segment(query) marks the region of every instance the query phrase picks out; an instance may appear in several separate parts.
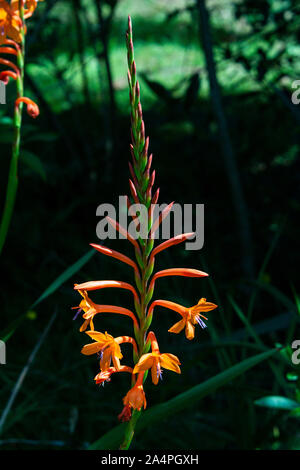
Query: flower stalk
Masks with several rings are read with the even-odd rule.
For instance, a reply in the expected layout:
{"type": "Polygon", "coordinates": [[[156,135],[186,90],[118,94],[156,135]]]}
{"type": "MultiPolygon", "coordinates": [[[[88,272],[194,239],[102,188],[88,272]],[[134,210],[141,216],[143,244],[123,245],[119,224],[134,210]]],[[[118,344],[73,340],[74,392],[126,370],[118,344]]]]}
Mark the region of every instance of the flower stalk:
{"type": "Polygon", "coordinates": [[[5,23],[1,26],[3,39],[1,37],[0,53],[15,55],[17,64],[5,59],[0,58],[0,64],[7,66],[13,70],[6,70],[0,73],[0,79],[7,84],[10,78],[14,79],[16,83],[16,93],[17,97],[14,108],[13,126],[14,130],[12,148],[12,153],[10,165],[4,206],[0,226],[0,255],[5,243],[14,209],[18,185],[18,165],[20,154],[23,102],[27,103],[27,112],[32,117],[36,117],[39,113],[38,107],[33,101],[28,98],[24,97],[24,76],[25,54],[25,40],[26,28],[25,19],[31,16],[36,7],[37,3],[32,0],[12,0],[10,4],[1,2],[0,7],[5,16],[5,23]]]}
{"type": "Polygon", "coordinates": [[[149,139],[146,135],[134,54],[131,18],[129,16],[126,37],[131,127],[131,140],[130,149],[132,160],[129,164],[130,178],[129,182],[130,196],[126,199],[129,211],[132,203],[144,206],[148,214],[148,223],[146,236],[142,236],[138,229],[142,223],[137,215],[132,216],[139,236],[137,241],[113,219],[106,217],[107,221],[129,241],[134,248],[135,260],[119,252],[97,244],[90,244],[100,253],[118,260],[133,268],[135,286],[121,281],[92,281],[80,284],[75,284],[74,288],[79,291],[83,299],[77,308],[82,309],[84,322],[80,329],[97,342],[84,345],[82,350],[83,354],[100,354],[100,372],[95,378],[96,383],[102,383],[106,380],[110,380],[111,374],[123,370],[131,373],[131,388],[123,399],[124,407],[118,419],[127,423],[120,449],[125,450],[130,447],[138,420],[147,405],[144,385],[150,370],[153,384],[157,385],[162,376],[163,368],[181,374],[179,359],[174,354],[160,352],[158,341],[154,332],[149,330],[152,322],[154,307],[165,307],[182,315],[182,320],[171,328],[169,332],[178,333],[185,329],[187,338],[193,339],[196,322],[201,325],[201,312],[211,311],[218,306],[208,302],[203,297],[195,307],[185,307],[170,301],[157,299],[150,304],[154,293],[156,282],[165,277],[175,276],[201,278],[209,275],[197,269],[185,268],[170,268],[155,272],[155,259],[161,251],[183,242],[194,235],[194,233],[186,233],[178,235],[162,243],[154,248],[154,236],[164,218],[170,213],[173,203],[169,204],[154,221],[153,205],[157,203],[159,195],[159,188],[154,191],[155,171],[151,169],[152,155],[148,156],[149,139]],[[133,320],[134,338],[126,336],[114,338],[106,332],[105,334],[95,331],[93,321],[95,315],[100,316],[105,312],[130,316],[133,320]],[[118,306],[93,304],[87,292],[110,287],[115,287],[129,290],[133,295],[135,312],[118,306]],[[122,357],[120,346],[123,342],[130,342],[133,346],[133,368],[119,364],[122,357]],[[86,331],[88,324],[92,330],[86,331]],[[114,367],[110,367],[112,360],[114,367]]]}

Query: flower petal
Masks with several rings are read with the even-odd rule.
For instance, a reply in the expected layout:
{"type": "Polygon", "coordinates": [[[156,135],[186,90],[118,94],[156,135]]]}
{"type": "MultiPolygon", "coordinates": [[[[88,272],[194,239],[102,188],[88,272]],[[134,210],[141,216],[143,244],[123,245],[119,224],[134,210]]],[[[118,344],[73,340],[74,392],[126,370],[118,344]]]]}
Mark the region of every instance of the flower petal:
{"type": "Polygon", "coordinates": [[[171,327],[168,331],[169,332],[175,333],[179,333],[183,330],[186,325],[186,323],[185,319],[182,319],[171,327]]]}
{"type": "Polygon", "coordinates": [[[157,372],[157,364],[154,363],[156,362],[154,362],[151,368],[151,373],[152,381],[154,385],[157,385],[159,380],[159,376],[157,372]]]}
{"type": "Polygon", "coordinates": [[[187,321],[186,324],[185,334],[187,339],[190,340],[192,340],[194,338],[195,334],[195,329],[193,325],[190,321],[187,321]]]}
{"type": "Polygon", "coordinates": [[[133,373],[137,373],[138,372],[147,370],[152,367],[154,360],[153,354],[152,353],[149,353],[142,355],[140,359],[134,368],[133,373]]]}
{"type": "Polygon", "coordinates": [[[173,371],[180,374],[181,372],[179,367],[180,363],[179,359],[174,355],[169,353],[165,353],[160,355],[160,360],[159,358],[162,367],[173,371]]]}
{"type": "Polygon", "coordinates": [[[102,349],[102,345],[100,343],[96,342],[95,343],[91,343],[83,346],[81,353],[85,355],[90,355],[94,354],[98,352],[102,349]]]}

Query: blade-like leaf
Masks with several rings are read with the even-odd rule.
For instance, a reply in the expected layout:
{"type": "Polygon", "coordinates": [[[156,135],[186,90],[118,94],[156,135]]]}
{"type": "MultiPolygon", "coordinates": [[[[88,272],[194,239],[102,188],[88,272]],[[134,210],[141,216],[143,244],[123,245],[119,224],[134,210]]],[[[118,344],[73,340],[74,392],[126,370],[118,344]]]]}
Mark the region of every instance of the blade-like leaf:
{"type": "MultiPolygon", "coordinates": [[[[61,285],[67,281],[87,263],[96,252],[93,250],[91,250],[88,252],[73,264],[70,266],[51,283],[48,287],[41,295],[29,308],[29,310],[37,306],[41,302],[56,291],[61,285]]],[[[12,335],[17,327],[21,324],[26,317],[27,313],[23,313],[9,325],[0,334],[0,339],[6,342],[12,335]]]]}
{"type": "MultiPolygon", "coordinates": [[[[264,360],[268,359],[279,350],[275,348],[266,352],[256,355],[241,362],[231,367],[202,383],[197,385],[166,402],[155,406],[144,413],[142,415],[137,423],[136,432],[142,431],[142,429],[151,425],[156,421],[161,420],[186,408],[193,405],[198,401],[209,394],[213,393],[217,389],[237,377],[264,360]]],[[[126,424],[121,424],[104,435],[97,441],[92,444],[89,448],[90,450],[103,449],[113,450],[118,448],[121,442],[126,424]]]]}
{"type": "Polygon", "coordinates": [[[64,283],[69,279],[86,264],[95,253],[96,251],[92,250],[88,252],[72,265],[67,268],[64,272],[53,281],[50,285],[41,295],[31,306],[30,308],[34,308],[38,304],[53,293],[64,283]]]}
{"type": "Polygon", "coordinates": [[[47,179],[45,169],[43,164],[41,160],[37,155],[32,152],[24,150],[23,149],[20,157],[20,161],[22,162],[34,172],[38,174],[43,180],[44,182],[47,179]]]}

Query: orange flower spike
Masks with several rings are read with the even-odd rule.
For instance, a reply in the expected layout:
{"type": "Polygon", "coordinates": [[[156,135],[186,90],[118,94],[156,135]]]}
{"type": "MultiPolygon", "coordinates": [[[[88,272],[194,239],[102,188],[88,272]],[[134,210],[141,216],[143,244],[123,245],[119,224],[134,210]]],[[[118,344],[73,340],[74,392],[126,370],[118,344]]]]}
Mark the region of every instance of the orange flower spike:
{"type": "Polygon", "coordinates": [[[174,355],[169,353],[165,353],[161,354],[159,350],[158,344],[154,333],[150,332],[148,335],[147,341],[150,340],[151,342],[152,353],[143,354],[140,359],[133,369],[133,374],[151,369],[152,382],[156,385],[158,384],[159,378],[162,378],[162,368],[168,369],[180,374],[181,373],[180,366],[179,368],[180,363],[179,359],[174,355]]]}
{"type": "Polygon", "coordinates": [[[31,100],[30,98],[24,97],[19,97],[15,102],[15,106],[18,107],[21,102],[25,103],[27,106],[27,112],[32,118],[36,118],[39,114],[40,113],[38,105],[31,100]]]}
{"type": "Polygon", "coordinates": [[[152,303],[149,308],[148,316],[151,316],[155,306],[161,306],[170,309],[179,313],[183,318],[169,329],[168,331],[174,333],[180,333],[185,327],[186,338],[190,340],[194,339],[194,326],[197,322],[203,329],[207,327],[201,318],[201,317],[207,320],[207,318],[199,312],[207,312],[213,310],[218,307],[215,303],[206,302],[206,298],[201,298],[198,303],[198,304],[192,307],[188,308],[176,303],[170,301],[164,300],[157,300],[152,303]]]}
{"type": "Polygon", "coordinates": [[[81,350],[82,354],[87,355],[91,355],[96,353],[100,353],[100,365],[101,371],[105,371],[109,368],[112,361],[115,368],[118,372],[120,369],[120,360],[123,356],[118,342],[116,342],[114,337],[105,332],[105,334],[95,331],[85,331],[96,342],[85,345],[81,350]]]}
{"type": "Polygon", "coordinates": [[[123,399],[125,411],[124,408],[120,416],[119,414],[119,419],[123,420],[122,419],[126,414],[131,416],[130,409],[135,409],[140,411],[142,407],[145,409],[147,405],[145,394],[143,387],[143,382],[144,372],[138,374],[138,378],[135,384],[129,391],[123,399]]]}

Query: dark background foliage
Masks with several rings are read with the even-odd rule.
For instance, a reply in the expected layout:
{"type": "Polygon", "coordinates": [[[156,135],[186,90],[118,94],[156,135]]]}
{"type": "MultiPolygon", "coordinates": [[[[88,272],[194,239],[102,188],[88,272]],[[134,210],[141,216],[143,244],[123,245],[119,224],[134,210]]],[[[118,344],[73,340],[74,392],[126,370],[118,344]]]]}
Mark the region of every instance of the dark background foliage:
{"type": "MultiPolygon", "coordinates": [[[[4,410],[15,383],[53,313],[57,310],[57,318],[35,359],[6,420],[0,437],[2,448],[84,448],[114,426],[129,384],[127,375],[114,376],[111,383],[100,389],[92,383],[98,367],[97,359],[80,356],[80,348],[86,341],[85,335],[78,332],[80,320],[73,322],[70,307],[79,304],[79,297],[73,290],[73,283],[99,279],[132,280],[132,271],[117,261],[97,254],[78,272],[36,307],[30,307],[53,280],[88,251],[90,242],[96,242],[96,209],[102,202],[118,204],[118,197],[128,193],[128,169],[130,129],[125,40],[127,14],[133,18],[135,48],[145,122],[162,202],[205,203],[205,245],[199,252],[185,251],[182,245],[160,254],[156,267],[190,266],[210,272],[210,280],[166,279],[157,284],[157,296],[192,306],[202,296],[220,305],[210,315],[206,331],[198,331],[194,342],[188,342],[183,335],[171,335],[166,331],[176,321],[175,314],[163,309],[158,311],[153,323],[162,351],[178,354],[183,364],[181,377],[166,371],[159,387],[147,383],[146,389],[149,407],[167,400],[253,354],[257,345],[249,331],[250,324],[264,346],[287,345],[300,334],[297,302],[299,251],[299,132],[300,108],[291,101],[293,81],[299,79],[299,2],[290,0],[198,0],[161,1],[157,0],[48,0],[39,6],[33,18],[28,22],[26,84],[27,96],[34,97],[42,112],[36,122],[24,115],[24,121],[17,204],[2,258],[1,329],[10,336],[7,342],[7,364],[1,367],[0,409],[4,410]],[[209,63],[205,47],[214,52],[214,63],[209,63]],[[237,305],[249,323],[247,328],[237,313],[237,305]],[[212,88],[211,78],[217,78],[217,90],[212,88]],[[219,348],[227,340],[233,344],[219,348]],[[240,229],[246,219],[246,232],[240,229]]],[[[299,401],[299,379],[291,364],[281,365],[274,359],[280,377],[274,375],[270,362],[263,363],[210,396],[137,436],[132,448],[205,449],[255,449],[300,448],[299,413],[257,406],[254,401],[268,395],[279,395],[299,401]]],[[[1,176],[2,204],[10,160],[11,114],[14,98],[14,83],[7,88],[7,105],[0,108],[1,176]]],[[[97,328],[115,335],[131,333],[130,319],[107,315],[95,320],[97,328]]],[[[100,302],[128,306],[132,299],[125,293],[109,290],[93,297],[100,302]]],[[[128,242],[115,240],[106,244],[132,256],[128,242]]]]}

